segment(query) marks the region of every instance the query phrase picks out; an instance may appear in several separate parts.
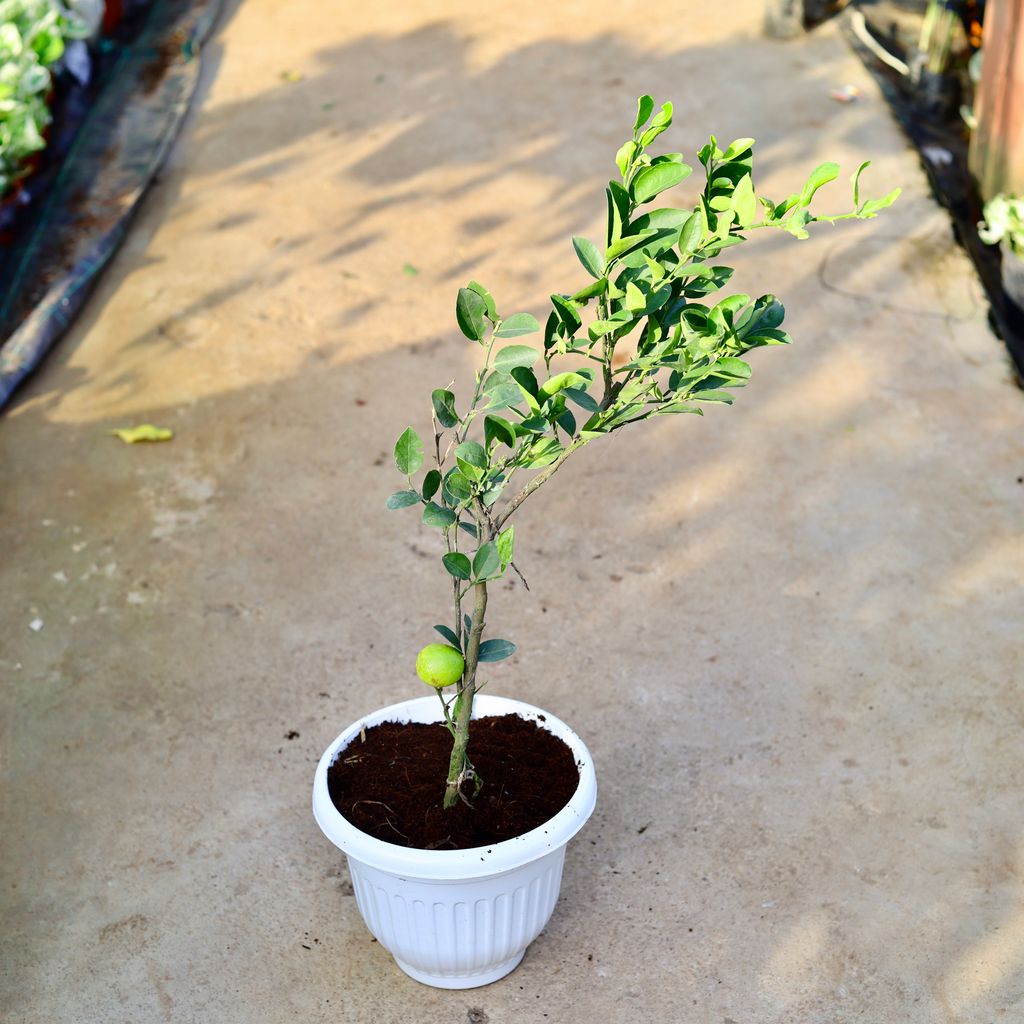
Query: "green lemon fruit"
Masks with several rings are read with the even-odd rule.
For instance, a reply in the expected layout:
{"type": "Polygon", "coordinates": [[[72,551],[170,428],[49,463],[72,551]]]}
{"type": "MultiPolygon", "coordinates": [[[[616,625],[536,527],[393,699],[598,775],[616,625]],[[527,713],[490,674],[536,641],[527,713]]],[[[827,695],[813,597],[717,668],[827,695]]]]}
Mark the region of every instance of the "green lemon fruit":
{"type": "Polygon", "coordinates": [[[438,643],[426,645],[419,653],[416,660],[416,671],[420,678],[429,685],[438,689],[454,684],[461,678],[465,665],[462,654],[452,646],[438,643]]]}

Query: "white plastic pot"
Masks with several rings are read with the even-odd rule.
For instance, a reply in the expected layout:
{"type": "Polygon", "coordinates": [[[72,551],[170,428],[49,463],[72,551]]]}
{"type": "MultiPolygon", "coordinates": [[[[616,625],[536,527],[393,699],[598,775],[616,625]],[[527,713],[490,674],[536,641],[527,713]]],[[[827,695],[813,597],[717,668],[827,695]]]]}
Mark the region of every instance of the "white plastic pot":
{"type": "Polygon", "coordinates": [[[433,696],[412,700],[378,710],[350,726],[327,748],[316,769],[313,792],[313,813],[323,833],[346,854],[357,905],[371,933],[393,955],[400,969],[417,981],[440,988],[463,989],[490,984],[512,971],[550,919],[559,893],[566,846],[591,815],[596,802],[596,779],[591,756],[580,738],[560,720],[526,703],[482,694],[474,700],[473,718],[512,713],[533,721],[565,742],[572,751],[580,773],[578,788],[567,805],[543,825],[523,835],[484,847],[452,851],[411,849],[386,843],[359,830],[340,814],[329,797],[327,769],[362,730],[384,721],[428,723],[440,721],[440,704],[433,696]]]}

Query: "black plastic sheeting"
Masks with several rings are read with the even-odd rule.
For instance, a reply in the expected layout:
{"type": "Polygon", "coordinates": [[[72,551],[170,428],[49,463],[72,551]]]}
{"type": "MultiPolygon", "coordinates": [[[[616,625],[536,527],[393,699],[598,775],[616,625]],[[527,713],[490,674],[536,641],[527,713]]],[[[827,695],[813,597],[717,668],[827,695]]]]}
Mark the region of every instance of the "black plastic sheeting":
{"type": "Polygon", "coordinates": [[[162,165],[182,123],[198,84],[200,48],[220,11],[220,0],[156,0],[134,41],[121,52],[102,89],[80,125],[32,221],[5,257],[0,287],[0,347],[0,408],[67,330],[95,284],[99,274],[123,241],[134,211],[162,165]]]}

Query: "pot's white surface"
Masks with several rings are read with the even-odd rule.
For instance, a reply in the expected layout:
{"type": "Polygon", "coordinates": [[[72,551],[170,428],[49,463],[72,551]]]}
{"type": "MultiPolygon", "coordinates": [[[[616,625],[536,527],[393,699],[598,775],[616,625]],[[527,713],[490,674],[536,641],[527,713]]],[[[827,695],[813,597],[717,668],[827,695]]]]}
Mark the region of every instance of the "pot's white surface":
{"type": "Polygon", "coordinates": [[[414,850],[385,843],[357,829],[338,812],[328,794],[327,770],[341,752],[365,729],[384,721],[429,723],[441,720],[439,701],[432,697],[411,700],[376,711],[350,726],[325,751],[315,771],[312,812],[325,835],[346,854],[356,900],[369,930],[394,957],[400,968],[414,979],[433,986],[452,989],[472,988],[496,981],[517,967],[528,946],[546,926],[558,898],[566,845],[590,817],[596,802],[596,778],[590,753],[577,735],[558,719],[530,705],[506,698],[480,694],[474,701],[473,717],[513,713],[534,721],[564,741],[573,752],[580,774],[579,787],[566,807],[540,827],[521,836],[485,847],[452,851],[414,850]]]}

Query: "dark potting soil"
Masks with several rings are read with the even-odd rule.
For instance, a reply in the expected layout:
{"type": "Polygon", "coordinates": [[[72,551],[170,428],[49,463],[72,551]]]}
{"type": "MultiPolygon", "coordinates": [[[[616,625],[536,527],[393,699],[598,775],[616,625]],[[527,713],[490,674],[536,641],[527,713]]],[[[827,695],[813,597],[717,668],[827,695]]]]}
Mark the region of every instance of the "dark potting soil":
{"type": "Polygon", "coordinates": [[[464,849],[486,846],[521,835],[541,825],[564,807],[578,787],[579,773],[570,747],[535,723],[511,714],[479,718],[473,722],[468,755],[483,783],[477,796],[472,798],[472,783],[463,786],[472,806],[460,802],[446,811],[442,804],[452,744],[451,735],[443,725],[383,723],[368,729],[343,750],[328,771],[328,791],[337,810],[358,829],[383,841],[416,849],[464,849]]]}

